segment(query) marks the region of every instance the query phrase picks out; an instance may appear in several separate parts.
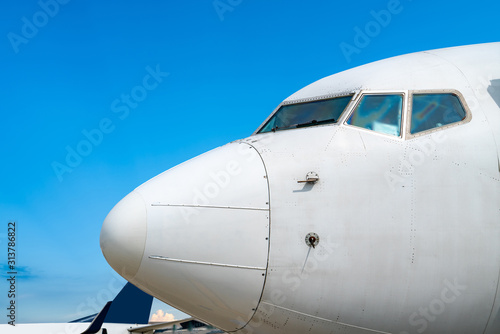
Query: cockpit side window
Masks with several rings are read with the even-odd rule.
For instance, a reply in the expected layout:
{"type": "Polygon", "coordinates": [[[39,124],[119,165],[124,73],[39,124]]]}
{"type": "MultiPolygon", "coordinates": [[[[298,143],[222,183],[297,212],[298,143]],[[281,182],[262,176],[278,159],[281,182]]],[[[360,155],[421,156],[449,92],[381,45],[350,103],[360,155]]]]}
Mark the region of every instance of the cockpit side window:
{"type": "Polygon", "coordinates": [[[400,136],[401,132],[401,125],[403,102],[403,95],[399,94],[367,94],[362,96],[361,100],[357,105],[346,123],[355,126],[389,135],[400,136]]]}
{"type": "Polygon", "coordinates": [[[337,97],[334,98],[302,103],[290,104],[281,106],[263,127],[257,133],[263,133],[273,131],[277,131],[295,128],[306,127],[337,122],[340,116],[350,102],[352,95],[347,96],[337,97]]]}
{"type": "Polygon", "coordinates": [[[410,133],[412,134],[444,126],[448,124],[459,122],[466,118],[466,112],[459,99],[455,94],[448,93],[442,94],[420,94],[414,93],[413,98],[411,120],[411,126],[410,133]]]}

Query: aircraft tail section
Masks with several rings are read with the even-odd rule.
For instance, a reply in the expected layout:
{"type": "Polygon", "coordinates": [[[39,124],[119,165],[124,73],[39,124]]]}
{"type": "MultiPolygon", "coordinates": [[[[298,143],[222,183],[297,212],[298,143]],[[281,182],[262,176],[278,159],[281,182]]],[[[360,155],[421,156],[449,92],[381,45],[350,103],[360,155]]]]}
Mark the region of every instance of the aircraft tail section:
{"type": "Polygon", "coordinates": [[[107,303],[101,312],[98,314],[89,315],[85,317],[71,321],[72,322],[90,322],[95,323],[92,328],[100,327],[103,323],[143,324],[148,324],[153,298],[153,297],[147,294],[130,283],[127,283],[113,300],[107,303]]]}
{"type": "Polygon", "coordinates": [[[110,308],[103,322],[110,323],[144,324],[149,323],[149,317],[152,305],[153,297],[147,294],[135,286],[128,282],[115,298],[112,303],[110,308]]]}

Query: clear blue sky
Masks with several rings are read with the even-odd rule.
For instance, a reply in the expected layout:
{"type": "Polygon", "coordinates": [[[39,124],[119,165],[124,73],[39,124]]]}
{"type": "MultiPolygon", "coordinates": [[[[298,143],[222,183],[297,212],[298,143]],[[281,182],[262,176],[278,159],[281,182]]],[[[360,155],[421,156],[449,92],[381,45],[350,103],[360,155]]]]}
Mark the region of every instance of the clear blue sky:
{"type": "MultiPolygon", "coordinates": [[[[18,322],[57,322],[71,320],[103,304],[107,295],[116,293],[124,281],[116,276],[103,257],[99,245],[100,228],[105,216],[118,201],[137,186],[163,171],[201,153],[230,141],[248,136],[282,100],[305,85],[328,75],[362,64],[400,54],[452,46],[499,41],[498,1],[432,1],[428,0],[338,1],[191,0],[169,1],[20,0],[0,3],[0,262],[1,266],[0,307],[7,305],[6,263],[7,259],[7,222],[17,221],[18,322]]],[[[179,317],[180,313],[166,306],[154,306],[179,317]]],[[[2,311],[0,324],[8,320],[2,311]]]]}

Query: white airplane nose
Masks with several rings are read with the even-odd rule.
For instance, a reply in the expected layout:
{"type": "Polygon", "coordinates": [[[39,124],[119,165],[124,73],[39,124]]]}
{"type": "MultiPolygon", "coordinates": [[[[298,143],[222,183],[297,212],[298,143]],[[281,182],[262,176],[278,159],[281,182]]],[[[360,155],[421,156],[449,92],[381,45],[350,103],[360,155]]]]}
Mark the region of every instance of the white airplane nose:
{"type": "Polygon", "coordinates": [[[147,216],[146,205],[141,195],[137,192],[133,191],[124,198],[110,211],[105,220],[102,227],[100,237],[100,243],[101,249],[108,263],[122,276],[128,280],[133,279],[139,269],[142,259],[146,242],[147,224],[147,216]]]}
{"type": "Polygon", "coordinates": [[[269,245],[269,191],[265,166],[257,150],[247,143],[232,143],[206,153],[190,160],[159,175],[140,186],[115,206],[106,218],[101,234],[101,248],[109,264],[120,274],[135,285],[159,299],[197,318],[229,331],[240,329],[252,318],[259,303],[266,277],[269,245]]]}

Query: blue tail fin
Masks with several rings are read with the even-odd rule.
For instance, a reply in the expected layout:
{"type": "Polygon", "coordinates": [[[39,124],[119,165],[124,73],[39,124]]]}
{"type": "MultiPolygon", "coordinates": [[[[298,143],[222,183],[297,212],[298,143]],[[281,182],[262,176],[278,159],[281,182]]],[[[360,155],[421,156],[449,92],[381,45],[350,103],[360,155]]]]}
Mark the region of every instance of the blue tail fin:
{"type": "Polygon", "coordinates": [[[149,317],[152,305],[153,297],[147,294],[130,283],[128,282],[114,299],[106,316],[104,322],[109,323],[147,324],[149,320],[149,317]]]}
{"type": "Polygon", "coordinates": [[[130,283],[127,283],[118,294],[112,302],[109,302],[99,314],[95,314],[71,321],[72,322],[93,322],[100,315],[102,316],[96,321],[100,324],[99,329],[103,322],[110,323],[143,324],[148,324],[152,305],[153,297],[147,294],[130,283]],[[111,306],[107,305],[110,303],[111,306]]]}
{"type": "Polygon", "coordinates": [[[93,320],[88,328],[83,332],[80,334],[94,334],[98,333],[101,328],[107,313],[112,303],[113,302],[109,301],[93,320]]]}

